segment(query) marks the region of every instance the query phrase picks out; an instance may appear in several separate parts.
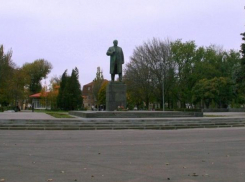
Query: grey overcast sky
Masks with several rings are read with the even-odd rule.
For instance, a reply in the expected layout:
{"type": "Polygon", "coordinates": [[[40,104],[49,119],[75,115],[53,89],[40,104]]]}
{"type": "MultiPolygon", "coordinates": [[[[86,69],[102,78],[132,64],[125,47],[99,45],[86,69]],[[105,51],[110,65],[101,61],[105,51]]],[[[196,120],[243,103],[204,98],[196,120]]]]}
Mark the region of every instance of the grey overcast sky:
{"type": "Polygon", "coordinates": [[[194,40],[198,46],[207,46],[214,44],[221,46],[227,50],[232,49],[239,50],[242,41],[240,33],[245,32],[245,1],[243,0],[0,0],[0,44],[4,45],[6,51],[12,48],[13,52],[13,60],[18,66],[22,66],[26,62],[32,62],[37,59],[42,58],[47,60],[52,63],[53,68],[46,81],[48,84],[51,77],[55,75],[60,76],[67,68],[70,75],[72,68],[78,67],[80,74],[80,79],[81,86],[92,81],[95,77],[97,67],[100,66],[106,79],[110,79],[109,68],[109,57],[106,56],[106,52],[109,46],[111,46],[114,39],[119,40],[119,46],[123,48],[125,59],[128,63],[135,47],[155,37],[163,40],[167,38],[171,40],[181,39],[184,41],[194,40]]]}

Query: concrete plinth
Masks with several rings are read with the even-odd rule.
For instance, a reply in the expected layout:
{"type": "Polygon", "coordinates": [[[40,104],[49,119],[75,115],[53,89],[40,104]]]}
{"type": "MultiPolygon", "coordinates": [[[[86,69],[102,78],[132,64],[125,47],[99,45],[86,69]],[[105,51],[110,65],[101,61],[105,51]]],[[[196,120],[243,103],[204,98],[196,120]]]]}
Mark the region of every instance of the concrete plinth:
{"type": "Polygon", "coordinates": [[[118,106],[124,106],[122,107],[126,108],[126,84],[125,84],[121,82],[109,82],[108,86],[107,84],[106,95],[106,110],[109,111],[114,111],[118,109],[118,106]]]}
{"type": "Polygon", "coordinates": [[[88,118],[175,118],[194,117],[203,117],[203,113],[201,112],[188,112],[168,111],[164,111],[166,112],[160,111],[108,111],[84,111],[70,111],[69,114],[74,115],[79,117],[88,118]]]}

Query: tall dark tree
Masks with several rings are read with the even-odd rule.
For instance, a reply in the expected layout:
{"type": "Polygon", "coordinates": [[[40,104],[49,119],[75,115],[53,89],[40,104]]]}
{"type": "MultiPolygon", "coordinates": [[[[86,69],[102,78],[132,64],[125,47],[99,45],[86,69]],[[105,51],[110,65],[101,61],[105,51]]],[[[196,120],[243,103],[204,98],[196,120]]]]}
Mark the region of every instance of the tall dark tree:
{"type": "Polygon", "coordinates": [[[65,103],[66,105],[65,100],[65,89],[69,78],[68,78],[67,74],[67,70],[65,70],[65,71],[62,75],[60,84],[59,93],[57,99],[57,105],[60,109],[64,109],[65,107],[65,103]]]}
{"type": "MultiPolygon", "coordinates": [[[[242,84],[242,87],[245,87],[245,43],[244,41],[241,45],[241,49],[240,51],[242,56],[241,59],[241,68],[240,68],[237,80],[239,82],[242,84]]],[[[245,32],[241,34],[242,36],[242,40],[245,41],[245,32]]]]}
{"type": "Polygon", "coordinates": [[[4,48],[2,44],[0,47],[0,104],[4,105],[8,105],[11,101],[12,100],[11,91],[11,86],[12,80],[14,73],[14,71],[16,67],[14,63],[11,58],[12,58],[12,50],[11,50],[6,53],[4,53],[4,48]]]}
{"type": "MultiPolygon", "coordinates": [[[[244,86],[245,84],[245,44],[244,41],[241,45],[241,51],[240,49],[241,56],[239,68],[238,66],[236,72],[235,70],[235,75],[236,81],[238,84],[242,84],[239,86],[244,86]]],[[[240,34],[242,35],[242,40],[245,41],[245,32],[240,34]]]]}
{"type": "Polygon", "coordinates": [[[235,80],[236,84],[235,88],[237,97],[236,98],[236,102],[240,104],[244,104],[245,102],[245,32],[241,34],[243,42],[241,45],[241,49],[240,51],[241,55],[240,62],[235,68],[233,71],[233,79],[235,80]]]}
{"type": "MultiPolygon", "coordinates": [[[[241,64],[244,68],[245,66],[245,32],[240,34],[242,35],[242,38],[243,42],[244,41],[241,45],[241,50],[240,51],[242,55],[241,62],[241,64]]],[[[245,70],[242,71],[245,72],[245,70]]]]}
{"type": "Polygon", "coordinates": [[[71,76],[66,88],[68,92],[68,100],[70,104],[69,108],[66,109],[73,110],[77,110],[77,109],[82,107],[82,96],[81,87],[79,81],[78,82],[79,76],[79,72],[76,66],[75,69],[72,70],[72,72],[71,76]]]}
{"type": "Polygon", "coordinates": [[[67,75],[67,69],[62,75],[60,84],[59,93],[57,99],[57,104],[60,109],[67,110],[74,110],[78,109],[82,107],[82,96],[81,87],[79,81],[78,82],[79,76],[79,72],[77,68],[73,69],[72,72],[71,76],[70,76],[67,75]]]}

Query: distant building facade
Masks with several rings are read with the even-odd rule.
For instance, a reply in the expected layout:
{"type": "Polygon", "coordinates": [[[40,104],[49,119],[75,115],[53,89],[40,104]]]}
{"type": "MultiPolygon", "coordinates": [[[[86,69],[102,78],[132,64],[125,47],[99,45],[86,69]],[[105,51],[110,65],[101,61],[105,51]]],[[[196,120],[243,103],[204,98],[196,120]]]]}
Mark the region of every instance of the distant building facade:
{"type": "MultiPolygon", "coordinates": [[[[84,85],[83,88],[82,94],[83,98],[83,107],[89,109],[87,110],[91,110],[93,105],[94,108],[96,106],[96,102],[93,91],[94,87],[94,82],[90,82],[90,83],[84,85]]],[[[108,82],[108,80],[104,79],[101,85],[105,82],[108,82]]]]}
{"type": "Polygon", "coordinates": [[[93,82],[91,82],[83,86],[82,97],[83,95],[83,107],[86,108],[90,110],[95,103],[93,95],[93,82]]]}

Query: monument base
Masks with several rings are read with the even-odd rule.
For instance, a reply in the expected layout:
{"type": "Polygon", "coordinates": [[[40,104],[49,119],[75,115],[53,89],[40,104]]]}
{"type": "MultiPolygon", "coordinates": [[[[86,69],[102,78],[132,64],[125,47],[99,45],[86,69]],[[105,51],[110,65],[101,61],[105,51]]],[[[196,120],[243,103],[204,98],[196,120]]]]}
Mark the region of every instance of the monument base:
{"type": "Polygon", "coordinates": [[[196,117],[203,117],[203,112],[189,112],[169,111],[70,111],[69,114],[84,118],[152,118],[150,119],[157,118],[177,118],[196,117]]]}
{"type": "Polygon", "coordinates": [[[106,89],[106,111],[114,111],[118,109],[118,107],[121,107],[126,108],[126,84],[125,84],[121,82],[109,82],[106,89]]]}

